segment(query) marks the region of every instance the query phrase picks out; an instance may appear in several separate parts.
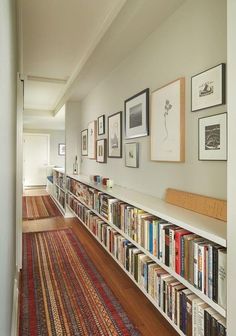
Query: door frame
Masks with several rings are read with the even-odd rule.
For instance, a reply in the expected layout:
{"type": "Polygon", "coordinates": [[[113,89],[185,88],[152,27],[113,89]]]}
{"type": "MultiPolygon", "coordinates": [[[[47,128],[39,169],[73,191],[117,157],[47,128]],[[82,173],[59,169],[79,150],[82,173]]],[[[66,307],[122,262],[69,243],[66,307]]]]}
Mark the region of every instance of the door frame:
{"type": "MultiPolygon", "coordinates": [[[[50,134],[46,133],[34,133],[31,131],[32,132],[23,131],[23,143],[24,141],[24,137],[25,135],[38,136],[43,136],[47,137],[47,146],[48,150],[47,165],[49,165],[50,161],[50,134]]],[[[23,187],[25,187],[24,180],[24,160],[23,163],[23,187]]],[[[24,152],[23,154],[23,161],[24,159],[24,152]]],[[[24,149],[24,143],[23,145],[23,151],[24,149]]]]}

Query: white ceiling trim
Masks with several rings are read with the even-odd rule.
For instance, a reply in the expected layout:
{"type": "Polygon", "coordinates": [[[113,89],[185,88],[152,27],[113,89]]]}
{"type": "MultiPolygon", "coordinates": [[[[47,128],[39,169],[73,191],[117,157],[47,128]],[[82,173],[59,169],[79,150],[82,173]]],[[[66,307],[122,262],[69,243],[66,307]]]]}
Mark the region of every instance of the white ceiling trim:
{"type": "Polygon", "coordinates": [[[31,109],[24,109],[24,116],[41,117],[53,117],[54,115],[54,111],[52,110],[47,110],[31,109]]]}
{"type": "Polygon", "coordinates": [[[66,84],[67,82],[67,80],[66,79],[54,78],[45,77],[37,76],[27,75],[27,80],[30,81],[46,82],[49,83],[66,84]]]}
{"type": "Polygon", "coordinates": [[[90,44],[90,45],[85,52],[84,55],[81,60],[77,65],[71,75],[64,88],[57,101],[55,105],[54,112],[55,116],[58,112],[66,102],[76,82],[83,67],[91,55],[112,23],[124,5],[127,1],[128,0],[122,0],[116,5],[115,5],[107,15],[104,20],[102,25],[101,26],[100,30],[98,30],[97,34],[90,44]]]}

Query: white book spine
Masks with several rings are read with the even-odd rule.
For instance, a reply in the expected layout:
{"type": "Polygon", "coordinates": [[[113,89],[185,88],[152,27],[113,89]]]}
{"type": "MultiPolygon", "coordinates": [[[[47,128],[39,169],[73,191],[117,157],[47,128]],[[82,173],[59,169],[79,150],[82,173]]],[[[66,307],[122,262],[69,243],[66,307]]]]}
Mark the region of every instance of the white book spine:
{"type": "Polygon", "coordinates": [[[197,317],[198,325],[197,323],[198,334],[196,335],[201,336],[206,336],[208,335],[204,335],[204,308],[200,306],[198,306],[198,319],[197,317]]]}
{"type": "Polygon", "coordinates": [[[197,289],[198,285],[198,243],[195,242],[194,245],[194,285],[197,289]]]}
{"type": "Polygon", "coordinates": [[[213,264],[213,247],[210,243],[208,246],[208,296],[211,300],[213,296],[213,264]]]}
{"type": "Polygon", "coordinates": [[[169,266],[172,270],[173,268],[173,243],[173,230],[170,229],[169,232],[169,266]]]}

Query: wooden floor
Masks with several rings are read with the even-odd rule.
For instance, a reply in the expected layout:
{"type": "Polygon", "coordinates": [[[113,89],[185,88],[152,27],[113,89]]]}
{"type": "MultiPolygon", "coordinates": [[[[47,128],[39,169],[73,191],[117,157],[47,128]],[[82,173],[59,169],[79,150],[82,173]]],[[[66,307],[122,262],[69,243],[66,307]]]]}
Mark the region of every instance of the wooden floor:
{"type": "Polygon", "coordinates": [[[76,218],[64,219],[62,216],[48,219],[25,221],[23,223],[23,232],[30,232],[43,231],[70,227],[77,236],[83,245],[92,261],[94,262],[98,270],[104,278],[124,308],[131,320],[134,324],[144,336],[174,336],[178,335],[175,331],[135,285],[131,280],[121,269],[102,247],[76,218]]]}

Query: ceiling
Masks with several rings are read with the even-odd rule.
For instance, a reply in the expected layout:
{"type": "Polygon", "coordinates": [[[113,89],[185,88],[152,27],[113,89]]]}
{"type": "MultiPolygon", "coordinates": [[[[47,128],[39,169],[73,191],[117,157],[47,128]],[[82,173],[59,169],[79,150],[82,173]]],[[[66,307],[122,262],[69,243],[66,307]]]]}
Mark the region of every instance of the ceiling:
{"type": "Polygon", "coordinates": [[[45,118],[40,125],[46,125],[50,118],[57,124],[54,116],[68,100],[80,100],[155,29],[182,4],[184,0],[39,0],[21,0],[19,9],[20,35],[20,72],[24,75],[25,81],[24,105],[25,111],[24,123],[32,126],[35,117],[35,127],[39,127],[39,119],[45,118]]]}

